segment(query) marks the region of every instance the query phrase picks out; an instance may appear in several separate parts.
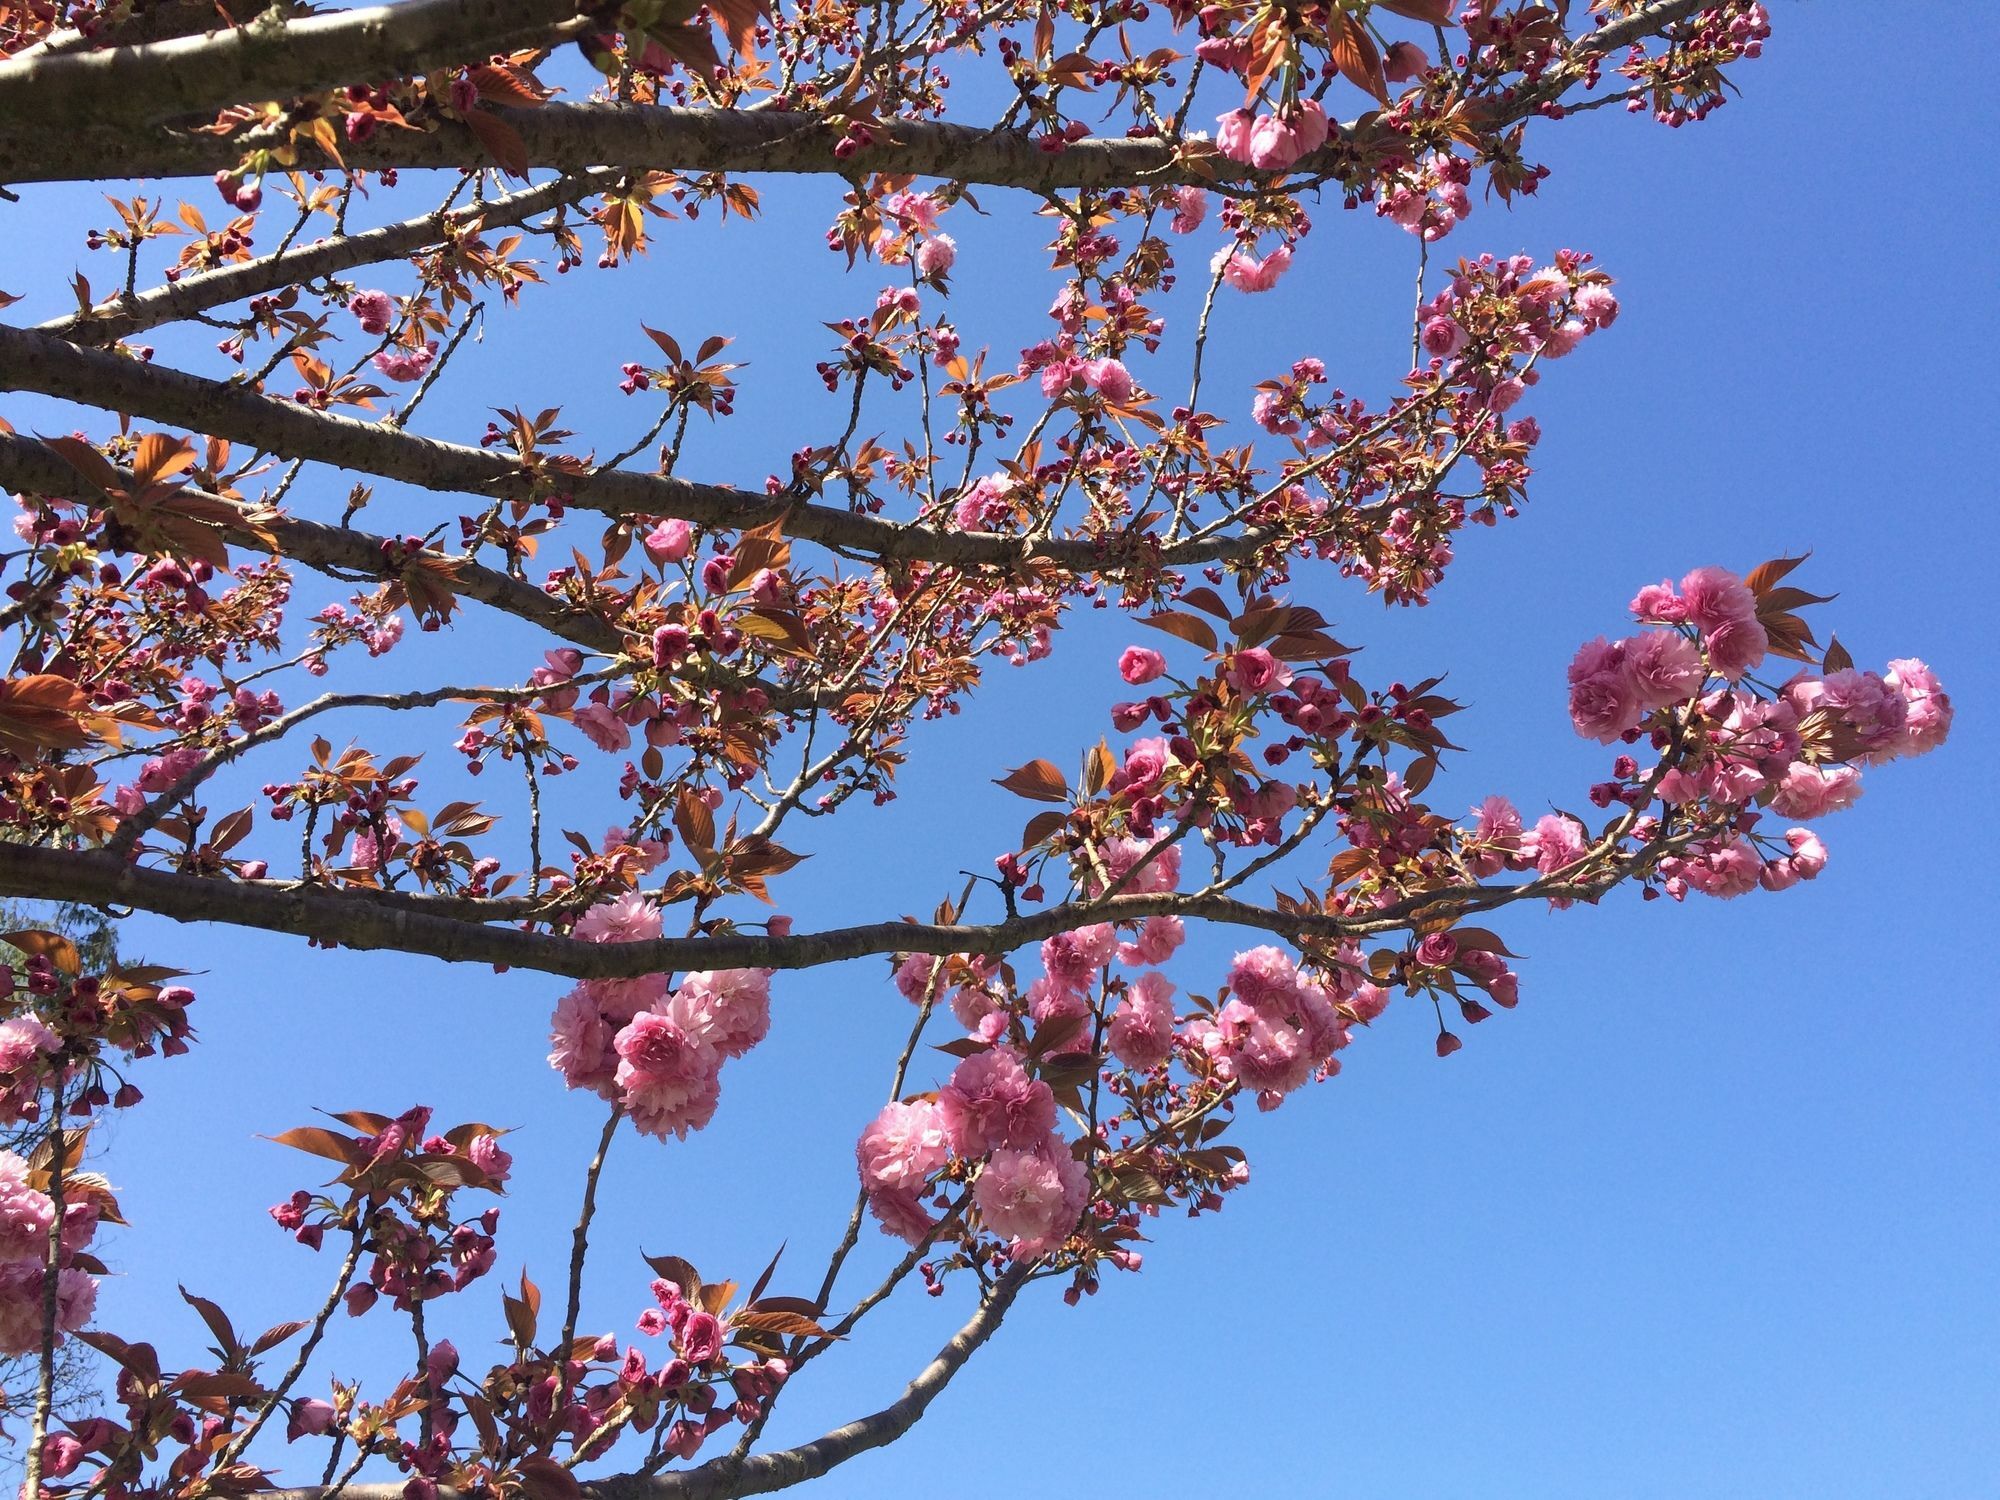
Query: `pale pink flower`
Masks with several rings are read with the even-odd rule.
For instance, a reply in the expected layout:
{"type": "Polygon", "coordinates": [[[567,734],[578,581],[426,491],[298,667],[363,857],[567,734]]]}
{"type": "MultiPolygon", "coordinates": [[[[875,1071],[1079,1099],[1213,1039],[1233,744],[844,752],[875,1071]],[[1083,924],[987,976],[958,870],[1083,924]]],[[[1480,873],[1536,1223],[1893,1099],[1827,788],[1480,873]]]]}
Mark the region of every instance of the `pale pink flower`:
{"type": "Polygon", "coordinates": [[[674,1010],[684,1024],[725,1059],[740,1056],[768,1035],[770,1020],[770,969],[739,969],[719,971],[698,971],[687,975],[675,997],[674,1010]]]}
{"type": "Polygon", "coordinates": [[[1121,963],[1131,967],[1165,964],[1185,940],[1184,925],[1181,918],[1168,915],[1157,915],[1145,919],[1135,940],[1121,944],[1117,955],[1121,963]]]}
{"type": "Polygon", "coordinates": [[[58,1053],[62,1048],[59,1036],[37,1017],[30,1015],[19,1015],[0,1023],[0,1074],[17,1074],[27,1068],[38,1055],[58,1053]]]}
{"type": "Polygon", "coordinates": [[[628,748],[631,742],[630,729],[607,704],[591,702],[574,709],[572,716],[576,725],[597,748],[608,753],[614,753],[628,748]]]}
{"type": "Polygon", "coordinates": [[[1100,923],[1057,934],[1042,942],[1040,956],[1045,970],[1055,982],[1065,988],[1075,990],[1084,988],[1117,952],[1116,930],[1108,923],[1100,923]]]}
{"type": "Polygon", "coordinates": [[[1125,998],[1111,1016],[1107,1031],[1108,1050],[1128,1067],[1144,1069],[1157,1066],[1171,1056],[1175,1021],[1172,999],[1175,987],[1156,971],[1144,974],[1129,987],[1125,998]]]}
{"type": "Polygon", "coordinates": [[[647,533],[643,540],[643,547],[649,558],[660,564],[677,563],[684,560],[691,554],[693,546],[693,528],[687,520],[675,518],[663,521],[647,533]]]}
{"type": "MultiPolygon", "coordinates": [[[[1179,845],[1168,845],[1157,850],[1138,872],[1125,879],[1154,845],[1152,841],[1123,837],[1107,842],[1099,852],[1101,862],[1113,881],[1125,881],[1119,890],[1126,894],[1164,893],[1178,888],[1181,868],[1181,851],[1179,845]]],[[[1089,884],[1094,888],[1097,883],[1093,874],[1089,884]]]]}
{"type": "Polygon", "coordinates": [[[658,939],[664,925],[659,907],[650,898],[635,892],[628,892],[613,899],[593,906],[577,922],[572,934],[580,940],[601,943],[620,943],[658,939]]]}
{"type": "Polygon", "coordinates": [[[1254,293],[1267,291],[1274,287],[1291,262],[1291,250],[1284,246],[1276,247],[1262,261],[1244,249],[1226,246],[1217,256],[1215,264],[1227,284],[1240,291],[1254,293]]]}
{"type": "Polygon", "coordinates": [[[917,268],[924,277],[936,278],[948,272],[955,264],[957,253],[955,241],[948,235],[938,234],[926,240],[917,253],[917,268]]]}
{"type": "Polygon", "coordinates": [[[1770,803],[1773,811],[1787,818],[1813,819],[1849,806],[1862,794],[1862,777],[1859,769],[1848,766],[1819,767],[1801,761],[1790,764],[1777,784],[1770,803]]]}
{"type": "Polygon", "coordinates": [[[1905,700],[1906,710],[1903,731],[1894,752],[1903,755],[1920,755],[1938,747],[1948,736],[1954,713],[1951,701],[1928,666],[1918,658],[1891,659],[1885,682],[1905,700]]]}
{"type": "Polygon", "coordinates": [[[973,1197],[988,1230],[1011,1241],[1010,1251],[1016,1259],[1028,1259],[1057,1248],[1078,1220],[1087,1200],[1087,1181],[1083,1170],[1060,1140],[1051,1138],[1038,1143],[1039,1150],[1005,1149],[994,1152],[979,1176],[973,1197]]]}
{"type": "Polygon", "coordinates": [[[1757,889],[1763,864],[1752,845],[1732,835],[1726,842],[1697,857],[1684,861],[1681,871],[1689,886],[1708,895],[1728,899],[1757,889]]]}
{"type": "Polygon", "coordinates": [[[868,1205],[884,1232],[914,1245],[922,1242],[938,1222],[924,1207],[917,1194],[884,1189],[868,1193],[868,1205]]]}
{"type": "Polygon", "coordinates": [[[1236,954],[1228,974],[1229,989],[1236,999],[1261,1012],[1281,1017],[1293,1013],[1298,1007],[1299,974],[1296,962],[1290,954],[1272,945],[1264,945],[1236,954]]]}
{"type": "Polygon", "coordinates": [[[567,993],[559,1000],[552,1018],[550,1064],[560,1072],[569,1088],[588,1089],[603,1094],[612,1088],[617,1059],[612,1047],[614,1029],[607,1024],[592,996],[582,986],[567,993]]]}
{"type": "Polygon", "coordinates": [[[1538,870],[1545,874],[1555,873],[1581,857],[1587,847],[1584,828],[1572,817],[1552,813],[1540,817],[1532,833],[1523,842],[1522,852],[1532,857],[1538,870]]]}
{"type": "Polygon", "coordinates": [[[1236,109],[1218,117],[1215,144],[1221,155],[1247,165],[1251,160],[1252,142],[1256,119],[1248,110],[1236,109]]]}
{"type": "Polygon", "coordinates": [[[914,1193],[922,1189],[929,1176],[947,1163],[950,1153],[941,1109],[934,1100],[920,1100],[911,1102],[889,1102],[863,1132],[857,1144],[857,1163],[863,1187],[872,1195],[883,1190],[914,1193]]]}
{"type": "Polygon", "coordinates": [[[1578,316],[1592,328],[1608,327],[1615,321],[1619,310],[1618,299],[1608,286],[1601,283],[1592,283],[1579,288],[1574,297],[1573,306],[1578,316]]]}
{"type": "Polygon", "coordinates": [[[1208,203],[1206,192],[1190,185],[1175,189],[1174,196],[1176,211],[1171,221],[1171,230],[1179,235],[1191,233],[1200,226],[1206,215],[1208,203]]]}

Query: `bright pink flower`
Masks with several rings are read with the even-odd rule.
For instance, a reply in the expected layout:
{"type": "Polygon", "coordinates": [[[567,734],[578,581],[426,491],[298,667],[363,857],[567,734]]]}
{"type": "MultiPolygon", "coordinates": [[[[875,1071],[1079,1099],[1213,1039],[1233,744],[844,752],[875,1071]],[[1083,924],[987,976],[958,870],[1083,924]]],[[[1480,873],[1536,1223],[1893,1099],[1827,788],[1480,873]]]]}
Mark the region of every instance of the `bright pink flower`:
{"type": "Polygon", "coordinates": [[[400,345],[381,351],[374,356],[373,363],[377,370],[387,378],[400,382],[413,382],[421,379],[430,367],[436,355],[437,345],[435,340],[428,340],[421,348],[411,349],[400,345]]]}
{"type": "Polygon", "coordinates": [[[615,1081],[629,1094],[643,1093],[654,1096],[656,1104],[670,1093],[695,1094],[718,1072],[722,1058],[670,1000],[666,1006],[642,1012],[616,1034],[613,1047],[620,1060],[615,1081]]]}
{"type": "Polygon", "coordinates": [[[1124,404],[1132,399],[1136,386],[1129,371],[1121,361],[1113,358],[1100,358],[1083,361],[1081,378],[1113,404],[1124,404]]]}
{"type": "Polygon", "coordinates": [[[1636,683],[1626,669],[1623,646],[1599,638],[1581,647],[1568,671],[1570,685],[1569,712],[1578,735],[1608,744],[1639,725],[1643,712],[1636,683]]]}
{"type": "Polygon", "coordinates": [[[1238,691],[1246,694],[1262,692],[1274,686],[1284,686],[1291,674],[1267,649],[1254,647],[1232,653],[1229,659],[1228,678],[1238,691]]]}
{"type": "Polygon", "coordinates": [[[862,1184],[871,1195],[881,1191],[915,1193],[921,1190],[932,1173],[945,1165],[950,1154],[941,1107],[933,1100],[888,1103],[865,1130],[857,1142],[857,1161],[862,1184]]]}
{"type": "Polygon", "coordinates": [[[377,290],[359,292],[351,298],[348,305],[364,333],[380,336],[389,332],[395,316],[395,302],[387,293],[377,290]]]}
{"type": "Polygon", "coordinates": [[[1261,171],[1286,171],[1296,163],[1305,150],[1299,133],[1277,115],[1258,117],[1251,130],[1248,145],[1249,163],[1261,171]]]}
{"type": "Polygon", "coordinates": [[[1031,1149],[1054,1130],[1056,1114],[1054,1096],[1046,1082],[1029,1077],[1019,1053],[1003,1045],[961,1060],[938,1099],[953,1150],[962,1157],[977,1157],[999,1148],[1031,1149]]]}
{"type": "Polygon", "coordinates": [[[1296,133],[1303,152],[1309,154],[1317,150],[1325,144],[1330,134],[1330,123],[1324,108],[1315,100],[1307,99],[1299,102],[1287,118],[1296,133]]]}
{"type": "Polygon", "coordinates": [[[1125,649],[1119,660],[1119,672],[1124,681],[1133,685],[1140,685],[1156,680],[1165,674],[1166,660],[1161,652],[1148,648],[1132,646],[1125,649]]]}
{"type": "Polygon", "coordinates": [[[1698,693],[1704,677],[1700,651],[1688,640],[1673,630],[1648,630],[1623,642],[1624,658],[1641,709],[1648,712],[1687,701],[1698,693]]]}
{"type": "Polygon", "coordinates": [[[469,1160],[496,1183],[504,1183],[510,1175],[513,1162],[512,1155],[500,1146],[497,1134],[479,1134],[468,1143],[466,1153],[469,1160]]]}
{"type": "Polygon", "coordinates": [[[1427,353],[1440,358],[1448,358],[1458,352],[1464,345],[1466,336],[1462,327],[1452,318],[1440,315],[1423,322],[1420,335],[1422,346],[1427,353]]]}
{"type": "Polygon", "coordinates": [[[1754,620],[1756,616],[1756,597],[1737,575],[1718,567],[1704,567],[1693,570],[1681,580],[1680,595],[1686,618],[1700,627],[1706,634],[1728,624],[1754,620]]]}
{"type": "Polygon", "coordinates": [[[1122,786],[1128,790],[1144,790],[1158,783],[1166,773],[1169,757],[1167,740],[1157,737],[1136,740],[1127,750],[1122,770],[1122,786]]]}
{"type": "Polygon", "coordinates": [[[1754,618],[1746,621],[1727,621],[1705,634],[1711,665],[1716,673],[1734,683],[1763,660],[1768,650],[1768,636],[1764,626],[1754,618]]]}
{"type": "Polygon", "coordinates": [[[663,521],[648,532],[643,540],[643,546],[649,558],[660,564],[677,563],[684,560],[691,554],[693,546],[693,528],[687,520],[675,518],[663,521]]]}

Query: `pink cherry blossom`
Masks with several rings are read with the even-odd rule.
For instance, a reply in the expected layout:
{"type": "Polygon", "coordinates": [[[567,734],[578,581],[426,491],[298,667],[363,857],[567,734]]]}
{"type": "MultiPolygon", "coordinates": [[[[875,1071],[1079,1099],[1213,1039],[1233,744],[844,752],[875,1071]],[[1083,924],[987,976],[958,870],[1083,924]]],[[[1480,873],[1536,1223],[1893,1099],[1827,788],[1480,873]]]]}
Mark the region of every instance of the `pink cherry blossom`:
{"type": "Polygon", "coordinates": [[[857,1145],[857,1158],[862,1184],[871,1195],[884,1190],[903,1193],[920,1191],[929,1177],[949,1160],[950,1152],[941,1108],[933,1099],[908,1102],[889,1102],[863,1132],[857,1145]]]}
{"type": "Polygon", "coordinates": [[[1019,1053],[1003,1045],[961,1060],[938,1099],[953,1151],[966,1158],[978,1157],[998,1148],[1031,1149],[1054,1129],[1056,1114],[1054,1096],[1047,1083],[1029,1077],[1019,1053]]]}

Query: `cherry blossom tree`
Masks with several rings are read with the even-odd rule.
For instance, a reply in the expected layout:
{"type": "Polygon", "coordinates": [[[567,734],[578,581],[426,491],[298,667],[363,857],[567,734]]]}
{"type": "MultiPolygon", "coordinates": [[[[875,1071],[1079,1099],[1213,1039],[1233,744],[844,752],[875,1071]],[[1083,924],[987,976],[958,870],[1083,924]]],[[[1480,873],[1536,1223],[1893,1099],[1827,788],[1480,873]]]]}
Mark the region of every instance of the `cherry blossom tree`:
{"type": "Polygon", "coordinates": [[[18,497],[1,618],[13,651],[0,690],[0,892],[550,975],[550,1085],[601,1101],[568,1264],[499,1282],[506,1132],[396,1099],[268,1126],[315,1163],[270,1217],[328,1276],[298,1320],[251,1332],[193,1293],[212,1351],[159,1350],[94,1322],[97,1227],[119,1219],[115,1192],[83,1165],[91,1129],[193,1040],[187,976],[24,927],[0,981],[0,1113],[21,1149],[0,1155],[0,1350],[39,1371],[19,1427],[28,1498],[227,1495],[663,1500],[765,1493],[813,1478],[908,1431],[1023,1295],[1084,1296],[1250,1178],[1239,1122],[1340,1071],[1346,1050],[1391,1003],[1436,1015],[1438,1055],[1518,997],[1507,909],[1785,892],[1825,866],[1817,820],[1856,800],[1865,770],[1942,744],[1952,704],[1920,659],[1863,669],[1816,621],[1800,558],[1726,558],[1603,603],[1604,632],[1567,665],[1573,728],[1605,749],[1601,781],[1544,790],[1557,812],[1425,800],[1453,743],[1444,680],[1385,681],[1312,603],[1346,594],[1403,609],[1443,596],[1454,553],[1522,510],[1539,441],[1532,391],[1618,321],[1615,275],[1579,250],[1479,255],[1461,227],[1542,186],[1535,141],[1572,117],[1614,107],[1682,127],[1710,114],[1771,29],[1755,0],[891,1],[768,8],[763,0],[437,0],[244,20],[193,0],[0,0],[0,182],[55,235],[88,236],[71,312],[0,330],[0,386],[27,399],[0,428],[0,483],[18,497]],[[608,1152],[666,1152],[716,1115],[730,1063],[761,1042],[800,970],[883,960],[910,1021],[877,1116],[829,1123],[857,1140],[854,1206],[823,1267],[706,1268],[664,1253],[630,1281],[627,1328],[581,1325],[584,1278],[628,1275],[589,1241],[608,1152]],[[868,290],[801,337],[839,415],[752,489],[688,472],[755,372],[732,360],[727,279],[701,327],[579,327],[623,395],[549,411],[507,405],[511,370],[480,359],[484,320],[660,249],[683,218],[763,215],[767,196],[815,175],[847,189],[824,240],[868,290]],[[1031,804],[1011,848],[936,848],[936,910],[836,928],[781,914],[788,871],[891,796],[930,719],[976,710],[981,683],[1062,650],[1064,625],[1095,608],[1130,625],[1099,739],[968,772],[967,794],[1031,804]],[[1213,390],[1202,362],[1246,297],[1297,291],[1317,276],[1314,220],[1343,214],[1413,247],[1410,360],[1351,396],[1305,357],[1246,392],[1213,390]],[[974,1310],[892,1404],[790,1449],[759,1445],[784,1390],[901,1288],[972,1286],[974,1310]],[[953,279],[1022,272],[980,261],[988,217],[1042,218],[1054,304],[1037,328],[961,327],[953,279]],[[321,1345],[352,1317],[407,1326],[402,1365],[330,1383],[321,1345]],[[504,652],[509,675],[396,676],[426,632],[504,652]],[[436,1335],[436,1305],[473,1290],[501,1307],[491,1364],[436,1335]],[[53,1419],[56,1361],[80,1342],[105,1358],[102,1399],[53,1419]],[[484,432],[439,430],[424,403],[448,379],[494,408],[484,432]],[[1175,960],[1194,923],[1237,934],[1234,962],[1208,972],[1175,960]],[[857,1287],[849,1257],[877,1231],[907,1244],[884,1279],[857,1287]],[[94,227],[37,184],[110,186],[94,227]],[[598,835],[557,826],[585,798],[598,835]]]}

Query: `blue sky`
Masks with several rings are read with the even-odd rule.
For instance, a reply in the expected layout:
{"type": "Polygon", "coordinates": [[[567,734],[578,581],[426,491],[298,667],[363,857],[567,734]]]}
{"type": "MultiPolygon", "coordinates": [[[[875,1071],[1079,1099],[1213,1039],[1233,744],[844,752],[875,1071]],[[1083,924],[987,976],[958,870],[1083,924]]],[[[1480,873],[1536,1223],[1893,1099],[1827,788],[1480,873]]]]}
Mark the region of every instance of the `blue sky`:
{"type": "MultiPolygon", "coordinates": [[[[1618,279],[1625,313],[1530,396],[1545,433],[1533,503],[1520,521],[1471,537],[1432,607],[1392,613],[1329,577],[1299,583],[1380,678],[1446,670],[1466,703],[1448,793],[1572,805],[1606,757],[1568,732],[1561,671],[1579,641],[1617,628],[1634,586],[1713,561],[1738,568],[1812,547],[1805,586],[1842,595],[1820,613],[1865,666],[1916,653],[1934,665],[1959,705],[1954,742],[1937,756],[1872,772],[1861,804],[1823,825],[1834,860],[1820,881],[1782,896],[1509,915],[1524,1000],[1438,1062],[1427,1012],[1394,1008],[1348,1055],[1343,1076],[1239,1127],[1255,1179],[1218,1217],[1160,1223],[1144,1268],[1073,1311],[1050,1295],[1023,1305],[912,1436],[819,1482],[829,1500],[952,1485],[960,1493],[1553,1497],[2000,1496],[2000,1320],[1994,1301],[1996,1191],[1991,859],[1966,822],[1995,749],[1991,597],[1996,126],[1983,101],[2000,21],[1988,7],[1780,3],[1767,58],[1736,70],[1743,97],[1682,132],[1606,113],[1538,133],[1553,178],[1513,212],[1482,202],[1448,251],[1590,249],[1618,279]]],[[[437,1105],[441,1116],[514,1125],[521,1186],[502,1212],[501,1263],[554,1283],[597,1113],[542,1063],[553,982],[134,918],[127,946],[202,970],[196,1052],[147,1071],[148,1105],[119,1125],[106,1163],[136,1227],[114,1238],[104,1322],[192,1364],[206,1341],[172,1285],[223,1295],[244,1327],[302,1314],[334,1267],[289,1245],[262,1209],[315,1177],[310,1161],[257,1140],[325,1108],[437,1105]]],[[[832,189],[770,181],[761,230],[672,225],[641,265],[581,275],[491,322],[482,388],[442,389],[420,426],[465,438],[487,404],[563,404],[606,453],[646,420],[615,388],[617,362],[644,352],[636,325],[734,334],[750,367],[738,416],[706,438],[687,472],[752,483],[838,419],[810,373],[810,328],[868,306],[880,281],[818,248],[832,189]]],[[[780,978],[772,1039],[728,1070],[717,1124],[686,1146],[620,1140],[584,1324],[627,1332],[645,1297],[639,1250],[685,1254],[712,1277],[752,1275],[788,1239],[779,1288],[806,1291],[846,1214],[854,1135],[878,1105],[908,1014],[876,962],[780,978]]],[[[812,829],[814,857],[780,888],[803,927],[928,909],[1014,836],[1023,807],[985,781],[1037,753],[1067,764],[1102,731],[1125,633],[1106,617],[1083,618],[1050,664],[998,674],[964,717],[921,730],[899,802],[812,829]]],[[[1331,206],[1278,294],[1231,302],[1208,387],[1241,422],[1253,382],[1317,353],[1338,383],[1379,401],[1404,365],[1414,243],[1397,228],[1331,206]]],[[[890,1397],[964,1315],[966,1290],[890,1309],[786,1396],[774,1435],[803,1439],[890,1397]]],[[[1040,227],[994,192],[995,219],[965,228],[955,309],[970,344],[1025,345],[1056,286],[1031,255],[1040,227]]],[[[67,229],[9,257],[4,284],[45,317],[81,244],[67,229]]],[[[381,669],[519,672],[502,640],[461,630],[381,669]]],[[[438,1317],[472,1359],[499,1328],[496,1279],[438,1317]]],[[[98,222],[85,194],[47,191],[5,211],[4,227],[98,222]]],[[[389,1329],[380,1314],[337,1330],[333,1369],[377,1373],[389,1329]]],[[[1180,976],[1200,983],[1237,947],[1224,933],[1190,946],[1180,976]]],[[[373,513],[383,529],[438,512],[426,497],[385,495],[373,513]]],[[[869,1267],[894,1249],[870,1231],[869,1267]]]]}

